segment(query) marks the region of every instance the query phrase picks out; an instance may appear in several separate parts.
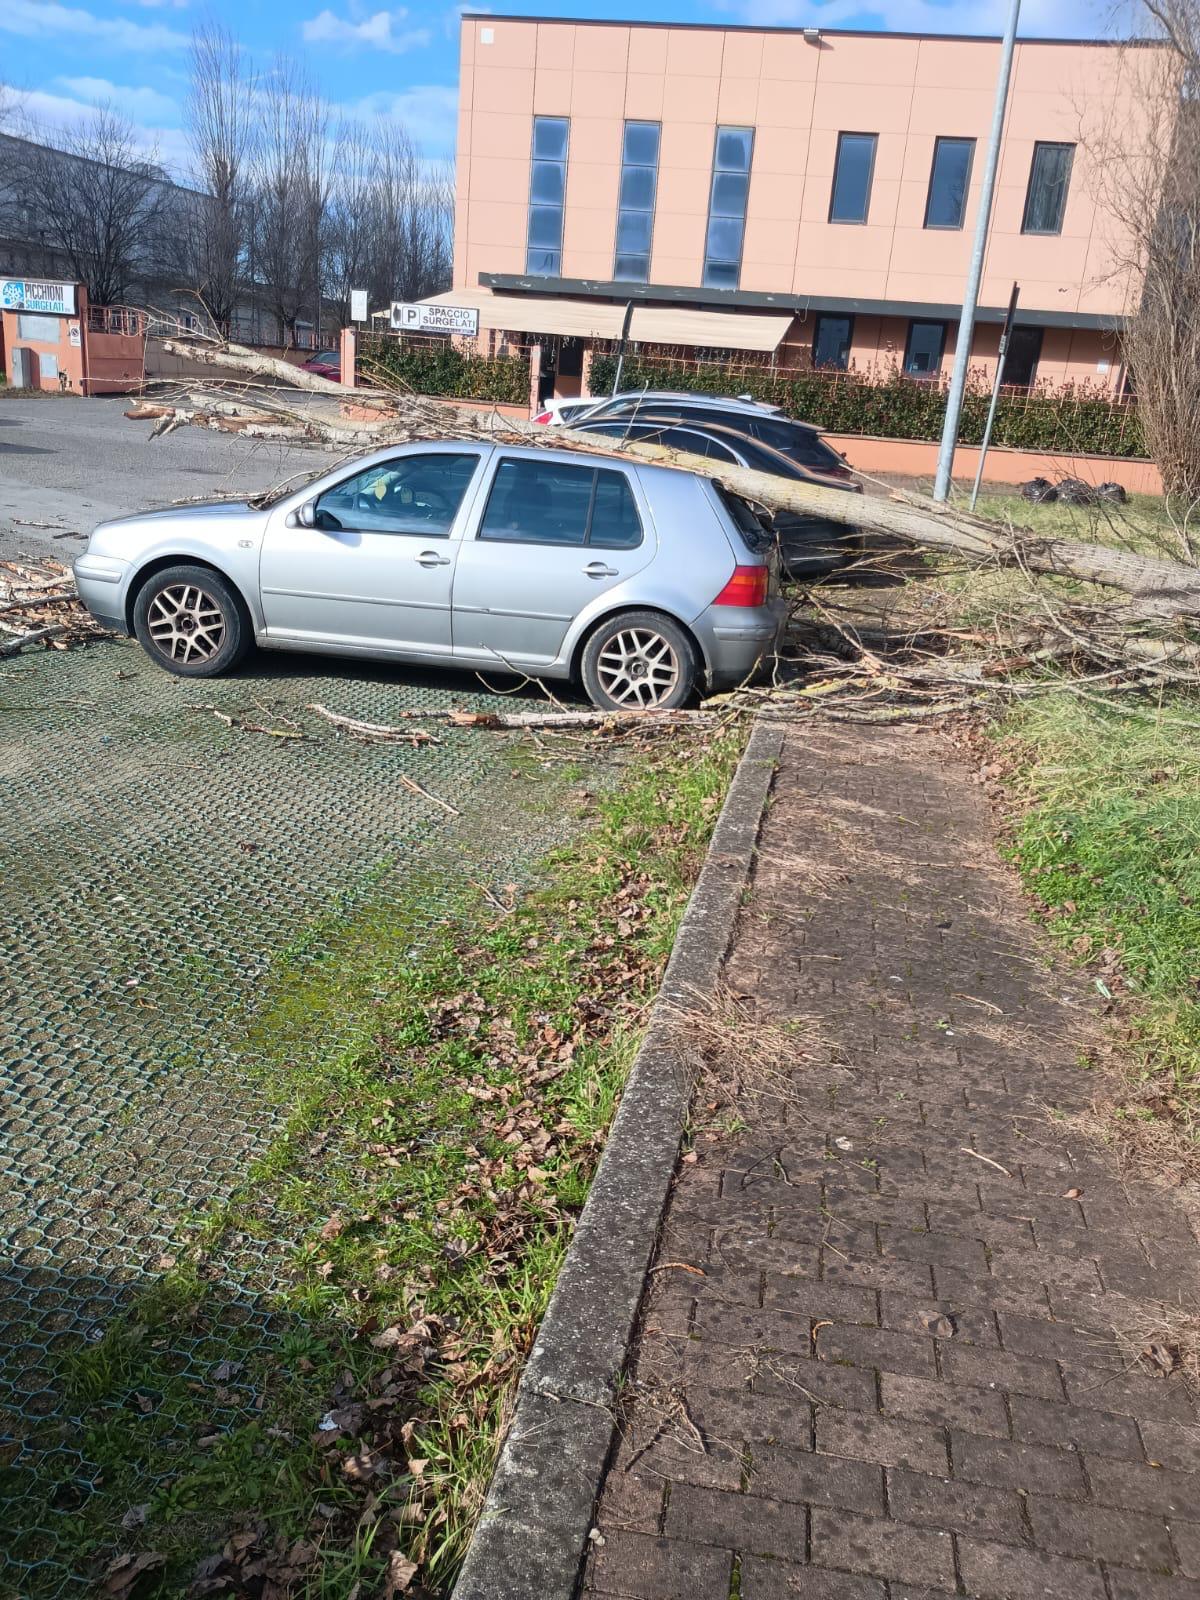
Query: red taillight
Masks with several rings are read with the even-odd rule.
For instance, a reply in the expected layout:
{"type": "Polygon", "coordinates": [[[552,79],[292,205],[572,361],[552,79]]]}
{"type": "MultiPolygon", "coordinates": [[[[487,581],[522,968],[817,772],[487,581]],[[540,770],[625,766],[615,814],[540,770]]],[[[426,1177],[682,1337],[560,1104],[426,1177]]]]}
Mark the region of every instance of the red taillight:
{"type": "Polygon", "coordinates": [[[766,603],[769,584],[769,569],[765,566],[737,565],[730,579],[714,601],[713,605],[749,608],[760,607],[766,603]]]}
{"type": "Polygon", "coordinates": [[[553,416],[552,412],[544,411],[536,416],[533,420],[535,424],[539,424],[546,425],[551,423],[553,416]]]}

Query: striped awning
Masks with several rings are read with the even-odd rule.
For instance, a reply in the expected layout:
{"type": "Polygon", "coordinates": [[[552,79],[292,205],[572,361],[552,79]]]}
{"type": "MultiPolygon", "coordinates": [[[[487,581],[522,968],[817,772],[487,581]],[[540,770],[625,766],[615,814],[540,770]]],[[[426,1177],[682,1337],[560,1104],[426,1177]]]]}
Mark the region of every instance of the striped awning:
{"type": "MultiPolygon", "coordinates": [[[[626,307],[592,300],[532,295],[495,294],[483,287],[465,287],[429,297],[425,303],[461,306],[479,309],[480,329],[535,335],[539,334],[610,340],[619,339],[626,307]]],[[[633,311],[629,338],[644,343],[771,351],[777,347],[793,321],[792,314],[740,312],[638,304],[633,311]]]]}

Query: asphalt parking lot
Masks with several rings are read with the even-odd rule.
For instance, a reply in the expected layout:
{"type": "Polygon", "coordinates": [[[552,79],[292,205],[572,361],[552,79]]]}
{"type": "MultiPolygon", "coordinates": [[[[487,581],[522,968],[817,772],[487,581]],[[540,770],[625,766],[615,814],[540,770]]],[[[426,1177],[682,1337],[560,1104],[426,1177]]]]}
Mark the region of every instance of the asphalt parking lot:
{"type": "Polygon", "coordinates": [[[315,468],[336,458],[322,449],[272,444],[197,428],[183,428],[151,442],[152,422],[134,422],[123,416],[131,401],[120,397],[81,399],[77,397],[7,398],[0,394],[0,559],[32,554],[68,561],[82,550],[93,527],[103,520],[187,497],[197,498],[260,490],[290,475],[315,468]]]}

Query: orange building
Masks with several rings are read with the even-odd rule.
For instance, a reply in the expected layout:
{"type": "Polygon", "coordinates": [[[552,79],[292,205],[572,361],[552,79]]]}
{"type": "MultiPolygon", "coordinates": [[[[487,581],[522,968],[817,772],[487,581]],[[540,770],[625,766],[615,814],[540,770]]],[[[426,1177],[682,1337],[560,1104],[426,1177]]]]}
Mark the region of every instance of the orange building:
{"type": "MultiPolygon", "coordinates": [[[[748,353],[782,362],[870,370],[898,365],[915,378],[934,378],[951,364],[975,221],[1000,55],[999,39],[788,29],[560,21],[468,14],[462,19],[454,289],[437,299],[479,307],[481,335],[494,346],[510,337],[540,343],[559,395],[586,387],[589,349],[618,337],[627,302],[635,305],[630,334],[644,345],[748,353]]],[[[1137,115],[1126,52],[1101,42],[1028,40],[1017,43],[973,356],[982,370],[992,362],[1011,285],[1020,283],[1020,311],[1005,381],[1087,382],[1117,389],[1124,383],[1118,330],[1135,288],[1121,271],[1121,228],[1099,203],[1083,130],[1088,121],[1137,115]]]]}

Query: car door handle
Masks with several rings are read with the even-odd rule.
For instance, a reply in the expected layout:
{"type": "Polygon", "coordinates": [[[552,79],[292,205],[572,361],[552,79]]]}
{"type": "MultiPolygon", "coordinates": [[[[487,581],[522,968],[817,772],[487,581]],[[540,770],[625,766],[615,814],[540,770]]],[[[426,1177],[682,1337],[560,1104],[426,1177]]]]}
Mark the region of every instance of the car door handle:
{"type": "Polygon", "coordinates": [[[427,568],[451,564],[451,558],[432,550],[426,550],[421,552],[414,557],[417,563],[427,568]]]}
{"type": "Polygon", "coordinates": [[[618,570],[601,561],[594,561],[585,566],[582,570],[588,576],[592,578],[601,578],[619,576],[618,570]]]}

